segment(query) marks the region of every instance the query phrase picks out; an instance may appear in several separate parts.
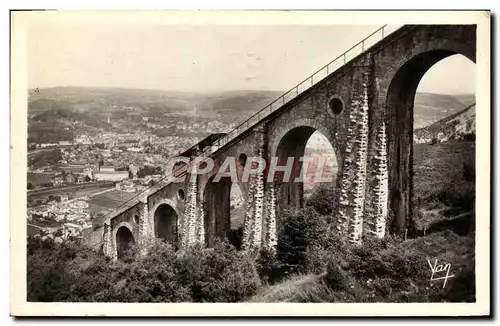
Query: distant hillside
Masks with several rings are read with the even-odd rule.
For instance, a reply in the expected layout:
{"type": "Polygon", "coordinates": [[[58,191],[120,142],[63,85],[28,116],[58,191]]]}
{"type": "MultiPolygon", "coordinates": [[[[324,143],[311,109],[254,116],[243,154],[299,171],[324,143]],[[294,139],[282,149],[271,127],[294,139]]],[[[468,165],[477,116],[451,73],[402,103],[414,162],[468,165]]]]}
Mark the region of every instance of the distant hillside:
{"type": "MultiPolygon", "coordinates": [[[[91,87],[53,87],[28,91],[29,137],[33,140],[55,141],[71,139],[73,131],[77,133],[83,128],[100,128],[123,130],[130,128],[143,128],[162,136],[180,132],[175,128],[158,129],[149,130],[144,125],[143,118],[148,117],[150,122],[161,126],[210,122],[216,122],[230,126],[245,120],[280,96],[283,91],[267,91],[249,90],[210,92],[187,92],[159,90],[91,87]],[[113,126],[106,124],[109,116],[113,126]]],[[[462,110],[475,96],[466,94],[457,96],[427,93],[417,93],[415,98],[414,115],[414,125],[416,129],[427,126],[462,110]]],[[[194,133],[195,129],[189,129],[186,133],[194,133]]]]}
{"type": "Polygon", "coordinates": [[[221,116],[234,117],[242,121],[249,117],[263,108],[283,94],[285,92],[279,91],[228,91],[202,97],[197,105],[200,109],[200,114],[205,115],[213,115],[220,114],[221,116]]]}
{"type": "MultiPolygon", "coordinates": [[[[142,112],[149,111],[156,114],[173,113],[183,115],[213,116],[219,114],[223,116],[230,116],[247,117],[258,111],[283,94],[283,91],[265,91],[251,90],[210,92],[188,92],[157,90],[116,88],[89,87],[54,87],[40,89],[36,92],[29,90],[29,102],[38,102],[38,105],[29,107],[29,114],[37,113],[53,108],[55,104],[56,108],[61,108],[52,101],[61,102],[65,108],[80,111],[93,111],[100,112],[109,110],[114,112],[121,107],[123,110],[134,110],[142,112]]],[[[475,102],[474,95],[466,94],[458,96],[427,93],[417,93],[415,99],[415,128],[423,127],[457,112],[465,107],[475,102]]]]}
{"type": "Polygon", "coordinates": [[[456,113],[438,121],[426,127],[415,130],[414,135],[414,141],[418,143],[428,143],[434,141],[445,141],[455,139],[473,139],[476,130],[475,125],[475,104],[473,104],[456,113]]]}
{"type": "Polygon", "coordinates": [[[461,101],[472,97],[473,99],[475,95],[461,95],[462,99],[454,95],[450,95],[427,93],[417,93],[415,97],[414,110],[414,129],[425,127],[441,119],[445,118],[462,110],[467,106],[475,102],[465,104],[461,101]]]}
{"type": "MultiPolygon", "coordinates": [[[[29,91],[28,113],[29,119],[28,128],[30,141],[55,142],[62,140],[71,140],[74,135],[90,128],[96,129],[117,130],[142,129],[162,137],[174,135],[190,137],[197,133],[196,129],[180,130],[174,126],[214,123],[230,126],[243,121],[261,109],[281,95],[282,91],[243,91],[205,92],[196,93],[172,91],[114,88],[62,87],[55,87],[29,91]],[[142,118],[147,118],[149,122],[163,127],[163,129],[148,129],[142,118]],[[107,124],[108,116],[112,125],[107,124]]],[[[198,131],[204,133],[199,137],[206,136],[207,131],[202,128],[198,131]]]]}
{"type": "Polygon", "coordinates": [[[466,106],[468,106],[474,104],[476,101],[475,95],[473,94],[461,94],[459,95],[455,95],[456,98],[466,106]]]}
{"type": "Polygon", "coordinates": [[[80,111],[114,111],[118,108],[122,108],[122,110],[149,111],[158,115],[168,113],[191,116],[193,115],[214,117],[218,114],[235,116],[250,115],[267,105],[281,95],[283,91],[266,91],[252,90],[209,92],[189,92],[158,90],[139,89],[86,87],[55,87],[40,89],[36,92],[32,90],[29,91],[29,102],[43,102],[35,107],[29,107],[29,113],[38,113],[31,110],[35,109],[43,111],[51,108],[46,102],[56,101],[65,103],[67,108],[80,111]]]}

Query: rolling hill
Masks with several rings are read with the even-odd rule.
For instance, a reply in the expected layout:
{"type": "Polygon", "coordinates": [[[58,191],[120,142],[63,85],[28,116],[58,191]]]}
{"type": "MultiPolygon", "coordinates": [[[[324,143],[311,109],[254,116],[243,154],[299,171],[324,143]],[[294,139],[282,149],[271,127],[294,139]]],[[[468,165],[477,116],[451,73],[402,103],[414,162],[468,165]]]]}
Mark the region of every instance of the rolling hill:
{"type": "Polygon", "coordinates": [[[449,95],[429,93],[417,93],[415,97],[414,108],[414,128],[416,129],[425,127],[431,124],[456,113],[462,110],[467,106],[475,102],[475,98],[474,95],[449,95]],[[472,101],[470,104],[464,104],[472,101]]]}
{"type": "MultiPolygon", "coordinates": [[[[139,89],[84,87],[54,87],[28,91],[29,135],[30,139],[42,139],[46,142],[71,139],[80,130],[68,130],[67,126],[71,121],[78,122],[75,128],[109,129],[111,127],[106,123],[108,115],[113,122],[118,122],[121,131],[130,127],[141,128],[142,117],[153,117],[157,124],[164,125],[173,121],[183,121],[188,124],[203,121],[217,121],[226,125],[242,122],[280,96],[283,91],[269,91],[247,90],[212,92],[187,92],[139,89]]],[[[474,96],[466,94],[456,96],[430,93],[417,93],[415,98],[414,115],[414,123],[415,129],[423,128],[463,110],[466,105],[474,101],[474,96]]]]}
{"type": "Polygon", "coordinates": [[[414,141],[418,143],[427,143],[439,141],[440,142],[450,140],[474,139],[476,127],[475,124],[475,104],[471,104],[464,109],[458,112],[440,120],[426,127],[415,130],[414,135],[414,141]]]}

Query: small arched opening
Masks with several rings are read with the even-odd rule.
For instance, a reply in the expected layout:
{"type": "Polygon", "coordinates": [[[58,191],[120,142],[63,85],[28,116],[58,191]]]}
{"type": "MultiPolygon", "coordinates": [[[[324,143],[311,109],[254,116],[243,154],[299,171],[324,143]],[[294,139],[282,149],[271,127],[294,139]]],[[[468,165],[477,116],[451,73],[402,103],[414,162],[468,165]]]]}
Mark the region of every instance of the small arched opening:
{"type": "Polygon", "coordinates": [[[155,237],[162,239],[167,242],[171,244],[176,244],[178,239],[178,232],[177,228],[178,220],[178,216],[174,208],[168,204],[161,204],[156,208],[154,215],[154,227],[155,237]]]}
{"type": "Polygon", "coordinates": [[[129,228],[125,226],[122,226],[117,230],[116,235],[116,243],[117,253],[118,259],[122,259],[129,254],[131,250],[135,243],[135,241],[132,233],[129,228]]]}

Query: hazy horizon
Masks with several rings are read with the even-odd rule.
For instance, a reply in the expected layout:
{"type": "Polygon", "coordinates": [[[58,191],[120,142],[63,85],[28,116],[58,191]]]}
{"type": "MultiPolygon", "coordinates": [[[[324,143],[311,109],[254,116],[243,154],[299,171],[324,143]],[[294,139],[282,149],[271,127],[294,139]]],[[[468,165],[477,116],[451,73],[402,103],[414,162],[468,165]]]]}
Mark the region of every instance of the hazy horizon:
{"type": "MultiPolygon", "coordinates": [[[[271,89],[267,90],[257,89],[238,89],[216,90],[209,90],[205,91],[201,90],[187,90],[157,89],[149,88],[131,87],[109,86],[89,86],[71,85],[65,86],[60,85],[56,86],[42,87],[38,90],[61,88],[77,88],[100,89],[117,89],[130,90],[153,91],[163,92],[184,93],[196,94],[198,93],[203,94],[233,92],[286,92],[289,90],[275,90],[271,89]]],[[[421,93],[441,95],[457,96],[464,95],[475,95],[474,92],[450,94],[425,91],[417,91],[417,93],[421,93]]],[[[28,91],[34,91],[36,88],[29,88],[28,91]]]]}
{"type": "MultiPolygon", "coordinates": [[[[374,25],[141,25],[94,25],[72,24],[62,25],[45,23],[31,26],[28,33],[28,89],[58,87],[98,87],[140,89],[198,93],[247,90],[256,91],[287,91],[378,28],[374,25]]],[[[424,76],[418,88],[418,92],[453,95],[475,93],[475,64],[461,55],[453,55],[437,63],[424,76]]]]}

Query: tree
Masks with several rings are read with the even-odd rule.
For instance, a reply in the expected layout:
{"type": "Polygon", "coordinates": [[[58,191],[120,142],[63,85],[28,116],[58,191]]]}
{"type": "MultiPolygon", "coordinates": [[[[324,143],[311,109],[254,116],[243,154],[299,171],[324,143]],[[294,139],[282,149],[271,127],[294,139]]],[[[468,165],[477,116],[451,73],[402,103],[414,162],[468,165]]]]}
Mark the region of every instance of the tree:
{"type": "Polygon", "coordinates": [[[84,179],[86,183],[87,182],[90,182],[91,180],[91,179],[87,174],[84,179]]]}
{"type": "Polygon", "coordinates": [[[32,183],[30,182],[28,182],[27,185],[27,189],[30,190],[34,188],[32,183]]]}
{"type": "Polygon", "coordinates": [[[322,183],[316,188],[310,198],[307,200],[306,205],[314,208],[319,214],[324,215],[329,215],[336,210],[335,205],[333,199],[335,196],[335,189],[334,185],[330,184],[326,184],[322,183]]]}

